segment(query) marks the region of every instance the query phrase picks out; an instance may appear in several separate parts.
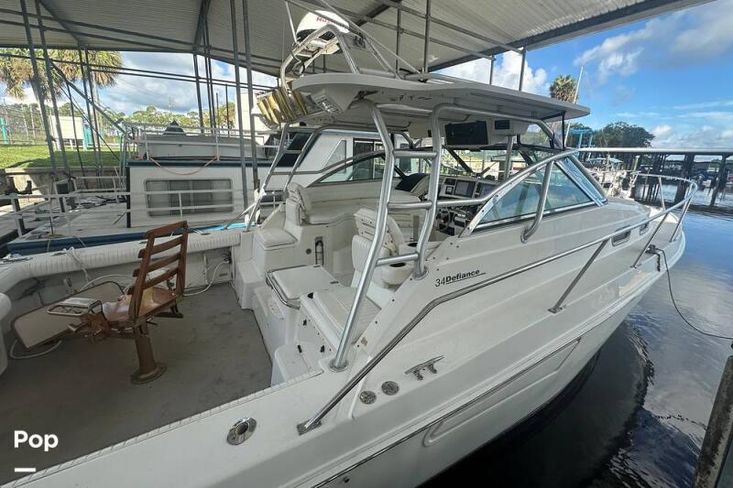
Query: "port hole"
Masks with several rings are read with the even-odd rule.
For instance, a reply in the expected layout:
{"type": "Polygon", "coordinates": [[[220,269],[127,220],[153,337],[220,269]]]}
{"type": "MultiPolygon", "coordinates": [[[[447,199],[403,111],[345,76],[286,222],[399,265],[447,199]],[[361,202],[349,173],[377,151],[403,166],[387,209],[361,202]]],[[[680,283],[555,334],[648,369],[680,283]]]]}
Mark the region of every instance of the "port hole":
{"type": "Polygon", "coordinates": [[[405,266],[407,264],[403,263],[393,263],[395,264],[390,264],[390,267],[396,268],[400,268],[405,266]]]}

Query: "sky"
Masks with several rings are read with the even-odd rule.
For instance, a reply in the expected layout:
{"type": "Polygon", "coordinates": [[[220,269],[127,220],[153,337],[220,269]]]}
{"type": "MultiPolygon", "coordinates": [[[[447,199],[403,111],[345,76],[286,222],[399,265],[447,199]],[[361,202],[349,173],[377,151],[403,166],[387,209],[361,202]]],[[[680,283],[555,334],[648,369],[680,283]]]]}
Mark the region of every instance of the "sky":
{"type": "MultiPolygon", "coordinates": [[[[540,49],[528,51],[524,90],[546,95],[555,76],[568,74],[577,78],[583,66],[578,103],[589,107],[592,114],[579,121],[593,128],[599,128],[614,121],[624,121],[645,127],[655,135],[653,145],[663,147],[733,146],[733,0],[718,0],[713,2],[597,33],[580,37],[540,49]]],[[[497,58],[494,80],[498,84],[516,89],[521,61],[520,54],[510,53],[497,58]]],[[[447,74],[488,82],[490,61],[479,60],[444,70],[447,74]]]]}
{"type": "MultiPolygon", "coordinates": [[[[579,121],[596,129],[612,122],[623,121],[640,125],[655,134],[653,145],[660,147],[733,147],[733,0],[717,0],[710,3],[529,51],[526,60],[524,90],[546,95],[555,76],[568,74],[577,78],[583,67],[578,103],[588,106],[592,114],[579,121]]],[[[101,90],[101,102],[114,110],[129,113],[149,105],[178,112],[196,110],[196,95],[193,83],[167,81],[120,75],[117,86],[101,90]]],[[[187,54],[122,53],[126,67],[193,74],[192,56],[187,54]]],[[[513,52],[497,56],[494,78],[496,84],[517,89],[521,57],[513,52]]],[[[478,60],[443,70],[446,74],[488,82],[489,61],[478,60]]],[[[213,62],[214,77],[233,79],[234,67],[223,63],[213,62]]],[[[257,83],[273,85],[274,78],[256,72],[253,80],[257,83]]],[[[12,103],[0,84],[0,96],[12,103]]],[[[220,104],[224,102],[224,92],[220,89],[220,104]]],[[[246,80],[246,72],[241,70],[242,81],[246,80]]]]}

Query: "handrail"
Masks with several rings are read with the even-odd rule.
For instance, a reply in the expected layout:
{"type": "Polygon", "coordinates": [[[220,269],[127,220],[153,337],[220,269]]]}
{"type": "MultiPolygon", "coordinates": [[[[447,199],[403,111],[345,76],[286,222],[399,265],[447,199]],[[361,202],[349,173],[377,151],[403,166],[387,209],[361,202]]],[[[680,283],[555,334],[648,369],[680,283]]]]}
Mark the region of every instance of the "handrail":
{"type": "Polygon", "coordinates": [[[546,166],[544,175],[539,203],[532,224],[528,227],[524,229],[521,235],[521,242],[526,243],[529,239],[538,229],[542,221],[546,206],[547,198],[549,190],[551,174],[555,163],[554,161],[550,161],[546,166]]]}
{"type": "MultiPolygon", "coordinates": [[[[642,226],[667,215],[682,206],[683,212],[669,241],[675,240],[677,230],[685,216],[688,205],[697,189],[697,184],[692,180],[681,178],[672,178],[688,183],[691,189],[683,200],[668,208],[635,224],[630,224],[604,236],[562,252],[507,271],[441,296],[429,302],[391,339],[339,389],[336,393],[326,404],[307,420],[298,424],[297,429],[301,435],[306,433],[321,425],[322,419],[388,355],[422,320],[430,312],[441,304],[480,289],[494,284],[583,250],[605,243],[614,237],[642,226]]],[[[589,268],[592,261],[581,269],[581,273],[570,285],[575,285],[582,274],[589,268]]],[[[648,248],[649,240],[642,250],[642,255],[648,248]]],[[[597,257],[600,251],[593,254],[597,257]]],[[[565,299],[566,295],[560,298],[565,299]]]]}

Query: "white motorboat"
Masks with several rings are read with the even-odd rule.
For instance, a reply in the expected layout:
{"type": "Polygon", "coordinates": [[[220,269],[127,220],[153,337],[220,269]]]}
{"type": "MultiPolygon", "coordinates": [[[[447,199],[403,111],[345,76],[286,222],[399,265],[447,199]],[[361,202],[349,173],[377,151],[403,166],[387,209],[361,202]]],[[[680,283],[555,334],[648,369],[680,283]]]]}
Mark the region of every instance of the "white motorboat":
{"type": "MultiPolygon", "coordinates": [[[[110,316],[89,311],[111,293],[90,285],[136,269],[134,289],[115,303],[130,303],[140,366],[133,380],[156,380],[144,387],[128,385],[120,374],[135,356],[117,341],[65,341],[51,354],[11,364],[0,378],[5,407],[3,439],[20,427],[58,436],[58,446],[47,453],[32,449],[4,451],[3,464],[47,468],[14,482],[14,486],[382,486],[416,486],[530,416],[562,391],[591,359],[643,295],[684,252],[685,240],[681,225],[695,183],[677,179],[690,190],[685,199],[668,208],[651,209],[630,200],[609,197],[546,123],[587,115],[585,107],[512,90],[421,73],[405,74],[384,62],[382,72],[355,69],[349,73],[302,74],[286,80],[278,96],[301,100],[299,113],[282,114],[285,133],[298,122],[378,131],[383,150],[319,168],[316,180],[306,186],[294,182],[298,164],[287,179],[285,200],[259,226],[189,237],[186,252],[181,236],[149,241],[138,264],[138,242],[36,256],[0,267],[4,327],[11,325],[23,345],[35,347],[84,332],[93,338],[128,334],[132,328],[109,327],[110,316]],[[502,181],[444,167],[444,152],[502,146],[507,153],[505,176],[516,153],[527,155],[528,167],[502,181]],[[207,284],[201,293],[181,300],[182,318],[139,317],[140,290],[182,275],[188,285],[207,284]],[[172,257],[150,260],[151,253],[183,245],[184,267],[170,270],[172,257]],[[65,323],[53,317],[89,306],[65,323]],[[153,361],[151,339],[168,370],[153,361]],[[408,142],[395,148],[394,134],[402,134],[408,142]],[[412,142],[423,137],[432,142],[422,149],[412,142]],[[161,327],[149,330],[147,318],[153,318],[161,327]],[[76,290],[74,301],[63,297],[76,290]]],[[[303,44],[328,33],[325,52],[337,45],[349,60],[354,46],[377,50],[368,40],[325,25],[304,38],[303,44]]],[[[159,293],[180,293],[183,285],[176,282],[159,293]]],[[[259,195],[267,195],[267,177],[259,195]]]]}

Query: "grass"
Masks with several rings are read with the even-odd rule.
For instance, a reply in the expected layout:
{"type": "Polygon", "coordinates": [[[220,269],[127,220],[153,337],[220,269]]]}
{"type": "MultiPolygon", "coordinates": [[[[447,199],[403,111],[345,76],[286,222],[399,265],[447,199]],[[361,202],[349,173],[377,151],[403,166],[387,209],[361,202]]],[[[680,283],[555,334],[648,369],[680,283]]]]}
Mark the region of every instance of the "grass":
{"type": "MultiPolygon", "coordinates": [[[[38,145],[0,145],[0,169],[25,168],[51,168],[51,162],[47,146],[43,144],[38,145]]],[[[103,166],[115,166],[119,165],[119,161],[106,147],[101,153],[101,161],[103,166]]],[[[96,166],[94,152],[90,150],[80,150],[81,161],[86,166],[96,166]]],[[[67,148],[66,155],[70,167],[79,167],[79,157],[75,149],[67,148]]],[[[59,169],[63,168],[63,159],[61,151],[55,151],[56,166],[59,169]]]]}

